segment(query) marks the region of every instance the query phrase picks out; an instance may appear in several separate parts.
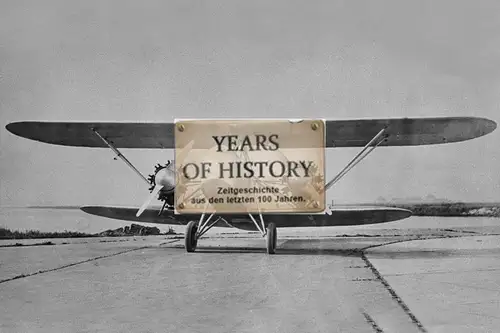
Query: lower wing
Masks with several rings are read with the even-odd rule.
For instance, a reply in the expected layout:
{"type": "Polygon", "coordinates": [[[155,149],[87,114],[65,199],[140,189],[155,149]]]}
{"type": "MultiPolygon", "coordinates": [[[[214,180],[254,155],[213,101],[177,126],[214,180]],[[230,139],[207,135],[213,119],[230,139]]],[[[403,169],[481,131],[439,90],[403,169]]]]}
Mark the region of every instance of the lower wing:
{"type": "MultiPolygon", "coordinates": [[[[263,215],[265,223],[274,222],[278,228],[293,227],[314,227],[337,226],[347,226],[373,224],[391,222],[407,218],[411,216],[412,212],[404,209],[388,207],[348,207],[344,208],[336,208],[325,214],[267,214],[263,215]]],[[[185,225],[191,220],[198,220],[200,215],[188,214],[176,215],[171,211],[164,210],[160,217],[158,214],[158,209],[146,209],[140,217],[136,217],[137,208],[112,207],[94,206],[85,206],[80,209],[89,214],[115,219],[147,223],[181,225],[185,225]]],[[[236,228],[246,230],[257,230],[249,216],[244,214],[220,214],[222,218],[213,226],[218,227],[223,227],[236,228]]]]}

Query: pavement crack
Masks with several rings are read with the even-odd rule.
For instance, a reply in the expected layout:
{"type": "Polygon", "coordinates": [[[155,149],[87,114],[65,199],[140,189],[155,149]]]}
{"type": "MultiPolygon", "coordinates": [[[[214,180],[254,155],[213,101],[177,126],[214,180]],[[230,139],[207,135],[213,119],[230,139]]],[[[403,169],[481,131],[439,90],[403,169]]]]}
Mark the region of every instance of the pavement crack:
{"type": "Polygon", "coordinates": [[[375,332],[379,333],[383,333],[383,331],[369,314],[365,312],[363,312],[363,315],[368,323],[371,325],[375,332]]]}
{"type": "MultiPolygon", "coordinates": [[[[391,295],[394,300],[399,304],[405,313],[409,316],[411,320],[418,328],[422,332],[428,333],[423,325],[416,317],[409,308],[390,285],[384,278],[376,268],[369,260],[363,252],[361,256],[362,259],[371,270],[378,280],[381,282],[391,295]]],[[[396,242],[392,242],[387,244],[398,243],[396,242]]]]}
{"type": "Polygon", "coordinates": [[[177,239],[173,239],[175,240],[172,240],[160,243],[159,246],[170,244],[175,243],[180,241],[177,239]]]}
{"type": "Polygon", "coordinates": [[[428,236],[411,238],[401,239],[380,244],[371,245],[360,249],[359,251],[363,253],[367,250],[388,245],[399,243],[414,241],[429,240],[435,239],[454,238],[468,237],[470,236],[454,235],[455,236],[450,235],[442,236],[444,235],[440,235],[438,236],[428,236]]]}
{"type": "Polygon", "coordinates": [[[416,240],[418,239],[400,239],[402,240],[398,240],[387,242],[385,242],[381,244],[377,244],[368,246],[360,249],[359,251],[362,253],[366,250],[378,247],[389,245],[398,243],[410,241],[416,240]]]}
{"type": "Polygon", "coordinates": [[[449,232],[462,233],[467,233],[476,234],[479,232],[465,230],[461,230],[447,229],[442,229],[445,231],[449,232]]]}
{"type": "Polygon", "coordinates": [[[22,274],[11,278],[0,280],[0,284],[11,281],[40,274],[45,273],[51,272],[63,269],[81,264],[106,258],[116,256],[122,254],[147,248],[151,246],[142,246],[144,247],[135,248],[122,251],[107,255],[100,256],[69,264],[54,268],[50,269],[42,270],[32,273],[26,274],[22,274]]]}

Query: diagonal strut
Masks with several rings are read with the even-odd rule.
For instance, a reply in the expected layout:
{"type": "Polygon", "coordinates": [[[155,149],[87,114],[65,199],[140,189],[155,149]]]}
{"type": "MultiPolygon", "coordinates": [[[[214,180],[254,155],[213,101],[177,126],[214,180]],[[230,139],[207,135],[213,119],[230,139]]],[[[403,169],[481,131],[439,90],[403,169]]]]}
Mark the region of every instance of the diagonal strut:
{"type": "Polygon", "coordinates": [[[325,192],[330,188],[342,178],[353,168],[360,162],[365,158],[376,148],[387,139],[388,136],[382,137],[386,130],[386,128],[381,129],[376,136],[370,140],[367,144],[348,164],[331,180],[326,184],[324,190],[325,192]]]}

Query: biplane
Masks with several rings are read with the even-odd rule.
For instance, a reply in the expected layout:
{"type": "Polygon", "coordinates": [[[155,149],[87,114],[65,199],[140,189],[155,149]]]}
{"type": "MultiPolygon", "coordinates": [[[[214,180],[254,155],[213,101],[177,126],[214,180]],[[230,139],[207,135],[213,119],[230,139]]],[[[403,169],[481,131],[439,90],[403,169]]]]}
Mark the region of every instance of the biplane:
{"type": "MultiPolygon", "coordinates": [[[[6,129],[15,135],[33,140],[56,145],[93,148],[109,148],[130,168],[131,168],[146,185],[150,192],[148,199],[140,208],[126,207],[85,206],[80,209],[87,213],[108,218],[148,223],[186,225],[185,248],[187,252],[194,252],[201,237],[213,227],[234,228],[245,230],[258,230],[266,240],[267,254],[274,254],[276,249],[277,235],[277,228],[341,226],[363,225],[390,222],[407,218],[412,215],[412,211],[391,207],[370,207],[364,206],[332,207],[321,213],[258,213],[258,219],[251,214],[219,214],[215,213],[185,214],[175,214],[173,196],[175,189],[175,171],[171,167],[171,163],[156,165],[154,173],[147,177],[138,170],[122,153],[119,149],[175,149],[175,123],[158,122],[154,123],[134,122],[31,122],[14,122],[7,125],[6,129]],[[163,203],[160,209],[147,208],[154,198],[163,203]]],[[[376,119],[325,120],[325,148],[359,147],[360,151],[352,158],[338,174],[325,184],[325,191],[333,186],[360,162],[378,147],[410,146],[444,144],[469,140],[483,136],[494,131],[498,125],[493,121],[488,119],[475,117],[442,117],[438,118],[398,118],[376,119]]]]}

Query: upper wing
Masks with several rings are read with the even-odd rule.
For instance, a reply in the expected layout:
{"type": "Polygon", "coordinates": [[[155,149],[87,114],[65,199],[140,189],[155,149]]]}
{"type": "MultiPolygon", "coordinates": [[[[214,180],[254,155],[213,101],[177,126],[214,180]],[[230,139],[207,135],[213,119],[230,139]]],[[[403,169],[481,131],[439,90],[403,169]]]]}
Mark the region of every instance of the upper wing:
{"type": "MultiPolygon", "coordinates": [[[[485,135],[496,129],[496,123],[490,119],[471,117],[448,117],[444,118],[361,119],[351,120],[326,120],[326,147],[361,147],[366,145],[381,129],[386,128],[387,140],[380,146],[401,146],[438,144],[468,140],[485,135]]],[[[103,141],[92,130],[97,130],[103,137],[112,142],[116,148],[156,148],[171,149],[175,148],[174,133],[174,123],[79,122],[16,122],[6,125],[7,130],[16,135],[30,139],[47,143],[68,146],[95,147],[107,147],[103,141]]]]}
{"type": "MultiPolygon", "coordinates": [[[[411,211],[399,208],[385,207],[339,207],[331,210],[329,214],[265,214],[263,219],[267,222],[274,222],[278,228],[293,227],[315,227],[361,225],[391,222],[404,219],[412,215],[411,211]]],[[[108,207],[98,206],[86,206],[80,208],[85,212],[94,215],[116,219],[148,223],[171,224],[176,224],[185,225],[191,220],[198,220],[199,215],[190,214],[174,215],[172,211],[165,210],[161,216],[158,216],[158,209],[147,209],[140,217],[136,217],[137,208],[108,207]]],[[[242,214],[220,214],[227,222],[220,220],[216,223],[215,227],[234,227],[239,229],[255,231],[256,227],[248,215],[242,214]]]]}

